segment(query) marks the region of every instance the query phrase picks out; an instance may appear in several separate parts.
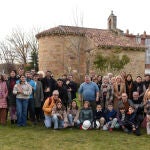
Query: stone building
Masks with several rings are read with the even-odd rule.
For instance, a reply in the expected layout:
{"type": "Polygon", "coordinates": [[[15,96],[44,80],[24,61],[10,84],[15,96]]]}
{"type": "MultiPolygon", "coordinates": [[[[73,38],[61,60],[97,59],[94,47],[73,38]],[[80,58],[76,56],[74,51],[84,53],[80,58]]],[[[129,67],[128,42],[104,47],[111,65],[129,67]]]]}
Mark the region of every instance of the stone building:
{"type": "Polygon", "coordinates": [[[111,53],[115,53],[119,57],[125,54],[130,58],[130,62],[126,65],[124,69],[127,73],[131,73],[135,75],[139,74],[142,75],[144,74],[145,66],[145,44],[141,42],[137,42],[135,36],[134,38],[128,33],[123,33],[123,31],[117,28],[117,18],[112,12],[108,18],[108,29],[102,29],[88,28],[69,26],[58,26],[44,31],[36,35],[39,43],[39,69],[44,71],[51,70],[56,77],[60,76],[64,73],[70,73],[74,74],[78,78],[83,76],[91,70],[95,70],[93,63],[95,56],[101,53],[104,55],[108,55],[111,53]]]}

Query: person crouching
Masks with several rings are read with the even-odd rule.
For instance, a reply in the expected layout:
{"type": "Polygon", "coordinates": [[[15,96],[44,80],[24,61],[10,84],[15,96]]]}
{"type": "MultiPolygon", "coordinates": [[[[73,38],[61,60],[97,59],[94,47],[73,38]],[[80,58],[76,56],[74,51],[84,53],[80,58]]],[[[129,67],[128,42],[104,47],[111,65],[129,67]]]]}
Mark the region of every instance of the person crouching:
{"type": "Polygon", "coordinates": [[[118,128],[119,126],[117,122],[117,120],[116,116],[117,112],[114,110],[113,105],[112,103],[109,103],[107,107],[107,109],[105,113],[106,123],[103,127],[103,130],[110,130],[108,131],[112,132],[113,128],[118,128]]]}
{"type": "Polygon", "coordinates": [[[81,108],[79,116],[80,124],[80,129],[85,129],[86,130],[91,128],[91,124],[93,120],[93,112],[90,106],[90,105],[89,101],[84,101],[83,108],[81,108]],[[87,126],[89,126],[84,128],[82,127],[85,126],[87,122],[89,122],[87,126]]]}
{"type": "Polygon", "coordinates": [[[54,124],[54,128],[55,130],[59,129],[66,128],[68,124],[67,114],[65,108],[63,107],[62,102],[57,102],[56,105],[57,106],[52,109],[52,121],[54,124]]]}
{"type": "Polygon", "coordinates": [[[125,118],[125,126],[128,130],[128,133],[132,132],[136,134],[138,137],[140,135],[139,124],[138,126],[139,122],[138,121],[136,112],[134,106],[129,106],[129,108],[125,118]]]}

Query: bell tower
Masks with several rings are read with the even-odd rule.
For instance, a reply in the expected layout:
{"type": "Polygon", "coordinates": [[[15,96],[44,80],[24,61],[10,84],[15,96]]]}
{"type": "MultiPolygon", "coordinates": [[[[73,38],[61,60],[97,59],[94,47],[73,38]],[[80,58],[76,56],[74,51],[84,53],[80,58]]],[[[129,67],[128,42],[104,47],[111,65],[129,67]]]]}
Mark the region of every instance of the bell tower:
{"type": "Polygon", "coordinates": [[[111,13],[109,17],[108,18],[108,29],[111,30],[116,30],[117,28],[117,18],[113,13],[113,11],[111,11],[111,13]]]}

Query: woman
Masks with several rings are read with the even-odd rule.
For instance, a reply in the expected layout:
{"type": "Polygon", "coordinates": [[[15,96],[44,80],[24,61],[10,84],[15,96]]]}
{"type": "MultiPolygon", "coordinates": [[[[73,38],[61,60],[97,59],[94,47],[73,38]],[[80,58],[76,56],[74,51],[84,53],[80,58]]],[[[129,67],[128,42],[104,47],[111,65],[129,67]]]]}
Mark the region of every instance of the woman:
{"type": "Polygon", "coordinates": [[[16,100],[17,116],[17,125],[20,126],[26,126],[27,114],[28,100],[32,92],[32,87],[27,83],[24,75],[22,75],[21,74],[19,83],[15,84],[13,91],[13,94],[17,95],[16,96],[16,100]]]}
{"type": "Polygon", "coordinates": [[[121,99],[121,97],[122,93],[126,93],[126,90],[124,82],[121,77],[122,76],[117,76],[116,79],[116,83],[114,85],[114,109],[117,110],[118,104],[118,103],[121,99]]]}
{"type": "Polygon", "coordinates": [[[132,94],[133,96],[133,82],[132,75],[131,74],[127,74],[125,82],[126,88],[126,92],[128,96],[129,99],[132,99],[133,98],[132,94]]]}
{"type": "Polygon", "coordinates": [[[7,81],[8,93],[8,107],[10,115],[11,123],[12,124],[16,123],[17,118],[16,111],[16,95],[13,94],[13,89],[16,83],[17,79],[16,74],[16,70],[13,70],[10,72],[10,76],[7,81]]]}
{"type": "Polygon", "coordinates": [[[8,91],[7,87],[6,82],[4,79],[2,74],[0,74],[0,123],[1,125],[5,125],[6,124],[6,120],[7,118],[6,119],[7,113],[7,99],[8,91]]]}
{"type": "Polygon", "coordinates": [[[78,126],[80,124],[79,117],[79,109],[77,105],[77,103],[74,99],[71,103],[71,105],[67,112],[68,119],[69,123],[69,126],[78,126]]]}
{"type": "Polygon", "coordinates": [[[113,101],[113,85],[112,87],[109,83],[109,77],[107,76],[103,76],[103,78],[101,88],[100,94],[102,98],[102,101],[101,101],[103,109],[105,110],[107,107],[108,103],[112,103],[113,101]]]}
{"type": "Polygon", "coordinates": [[[62,102],[60,102],[60,101],[56,103],[56,108],[55,106],[52,110],[52,120],[54,124],[54,128],[55,130],[59,129],[66,128],[68,124],[67,114],[65,108],[63,107],[62,102]]]}

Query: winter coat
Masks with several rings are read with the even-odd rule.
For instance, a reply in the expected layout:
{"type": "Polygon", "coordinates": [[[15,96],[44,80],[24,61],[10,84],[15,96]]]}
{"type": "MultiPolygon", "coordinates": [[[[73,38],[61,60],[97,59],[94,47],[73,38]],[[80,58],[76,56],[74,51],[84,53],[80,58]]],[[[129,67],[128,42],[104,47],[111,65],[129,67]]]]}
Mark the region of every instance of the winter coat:
{"type": "Polygon", "coordinates": [[[112,121],[112,119],[116,118],[116,116],[117,112],[113,109],[112,111],[106,110],[105,115],[106,122],[112,121]],[[110,120],[110,118],[111,118],[111,119],[110,120]]]}
{"type": "Polygon", "coordinates": [[[102,117],[105,118],[105,114],[103,110],[102,111],[98,111],[96,109],[93,113],[93,118],[94,120],[98,120],[102,117]]]}
{"type": "Polygon", "coordinates": [[[83,108],[80,110],[79,119],[82,124],[85,120],[89,120],[91,123],[93,120],[93,112],[91,108],[86,108],[88,109],[83,108]]]}
{"type": "Polygon", "coordinates": [[[52,111],[53,107],[57,104],[55,103],[59,101],[61,102],[61,99],[58,99],[55,101],[53,96],[49,97],[46,99],[42,108],[44,112],[45,115],[47,115],[51,116],[52,111]]]}
{"type": "Polygon", "coordinates": [[[44,98],[43,89],[42,85],[40,81],[36,81],[36,90],[34,92],[34,96],[35,108],[37,108],[41,107],[41,102],[42,102],[44,98]]]}
{"type": "Polygon", "coordinates": [[[10,106],[14,105],[12,106],[16,106],[16,95],[13,94],[13,89],[16,83],[17,79],[18,78],[10,78],[12,77],[8,78],[7,82],[5,83],[7,83],[8,93],[8,105],[10,106]],[[13,86],[13,84],[14,84],[14,85],[13,86]]]}
{"type": "Polygon", "coordinates": [[[119,112],[117,113],[117,120],[120,126],[123,126],[125,121],[126,113],[125,112],[123,117],[123,114],[122,114],[119,112]],[[124,118],[123,118],[124,117],[124,118]]]}
{"type": "Polygon", "coordinates": [[[63,105],[61,109],[56,108],[58,107],[53,107],[52,110],[52,115],[57,115],[57,117],[61,120],[62,120],[67,123],[68,123],[67,113],[66,112],[64,107],[63,109],[63,105]],[[62,116],[62,118],[59,117],[62,116]]]}
{"type": "Polygon", "coordinates": [[[7,101],[8,91],[7,86],[5,81],[1,81],[0,84],[0,108],[7,108],[7,101]]]}
{"type": "Polygon", "coordinates": [[[138,124],[137,116],[136,112],[134,112],[131,114],[130,115],[128,111],[125,118],[125,124],[131,125],[132,127],[132,125],[137,126],[138,124]]]}

